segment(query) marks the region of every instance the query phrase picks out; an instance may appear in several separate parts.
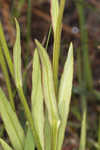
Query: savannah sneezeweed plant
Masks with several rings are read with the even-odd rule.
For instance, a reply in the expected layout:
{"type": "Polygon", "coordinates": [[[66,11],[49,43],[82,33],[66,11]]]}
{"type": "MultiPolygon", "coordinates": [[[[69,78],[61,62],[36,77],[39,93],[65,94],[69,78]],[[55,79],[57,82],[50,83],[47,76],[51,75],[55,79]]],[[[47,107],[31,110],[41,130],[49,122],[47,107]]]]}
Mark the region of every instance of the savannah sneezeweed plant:
{"type": "MultiPolygon", "coordinates": [[[[72,86],[73,72],[73,48],[71,43],[70,45],[68,55],[64,67],[63,73],[62,73],[59,85],[58,84],[58,76],[59,56],[60,50],[61,32],[62,20],[65,2],[65,0],[60,0],[60,6],[57,0],[51,0],[51,10],[52,22],[54,34],[53,59],[53,66],[45,49],[36,39],[35,42],[37,47],[34,51],[33,62],[32,83],[31,106],[31,110],[30,110],[25,96],[24,96],[22,80],[21,65],[21,52],[20,35],[20,31],[19,24],[15,18],[16,26],[16,39],[15,44],[13,50],[13,56],[14,64],[10,57],[10,64],[6,57],[10,55],[4,38],[0,35],[0,47],[4,49],[5,48],[3,55],[5,55],[5,50],[7,55],[5,57],[10,71],[15,83],[18,94],[25,111],[26,121],[28,125],[27,130],[25,132],[21,125],[16,113],[11,104],[8,100],[1,88],[0,89],[0,111],[1,117],[3,121],[11,143],[10,147],[4,140],[0,138],[0,143],[4,150],[34,150],[36,146],[37,150],[61,150],[64,138],[64,134],[68,117],[70,103],[72,86]],[[11,63],[11,68],[10,66],[11,63]],[[45,108],[44,106],[45,103],[45,108]]],[[[0,31],[3,29],[1,25],[0,31]]],[[[1,65],[2,67],[2,62],[1,65]]]]}

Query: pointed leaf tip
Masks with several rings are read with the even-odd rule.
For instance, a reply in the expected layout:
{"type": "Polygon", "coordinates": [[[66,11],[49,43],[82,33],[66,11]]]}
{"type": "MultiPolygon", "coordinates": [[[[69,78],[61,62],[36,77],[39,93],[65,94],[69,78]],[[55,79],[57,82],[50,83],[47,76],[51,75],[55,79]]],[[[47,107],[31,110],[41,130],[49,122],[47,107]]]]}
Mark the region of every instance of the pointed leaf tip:
{"type": "Polygon", "coordinates": [[[32,80],[32,93],[31,97],[32,107],[32,114],[34,123],[37,133],[39,137],[40,142],[43,150],[44,148],[44,118],[43,103],[43,97],[42,86],[41,75],[41,71],[40,62],[38,54],[37,49],[35,49],[33,59],[33,65],[32,80]]]}
{"type": "Polygon", "coordinates": [[[22,81],[21,66],[21,51],[20,36],[20,28],[16,18],[15,17],[16,29],[16,39],[15,44],[13,49],[13,53],[14,65],[15,81],[17,88],[20,86],[21,88],[22,86],[22,81]]]}
{"type": "Polygon", "coordinates": [[[69,111],[70,105],[71,96],[72,90],[73,72],[73,46],[71,42],[69,49],[67,58],[64,66],[64,70],[61,77],[59,90],[58,99],[58,108],[61,119],[61,123],[59,131],[58,140],[58,145],[57,150],[60,150],[63,142],[64,136],[64,134],[68,118],[69,111]]]}

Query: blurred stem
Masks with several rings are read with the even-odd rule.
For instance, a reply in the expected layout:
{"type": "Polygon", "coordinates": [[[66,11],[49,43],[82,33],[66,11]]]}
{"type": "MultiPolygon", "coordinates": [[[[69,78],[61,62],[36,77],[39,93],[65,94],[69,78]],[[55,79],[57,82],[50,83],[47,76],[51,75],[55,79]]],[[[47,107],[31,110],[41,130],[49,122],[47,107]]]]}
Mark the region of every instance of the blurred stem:
{"type": "Polygon", "coordinates": [[[82,67],[81,60],[81,55],[80,48],[77,48],[77,75],[79,83],[80,84],[82,84],[82,70],[81,65],[82,67]]]}
{"type": "Polygon", "coordinates": [[[1,46],[0,44],[0,62],[1,66],[4,76],[6,82],[7,90],[8,88],[8,93],[10,101],[11,107],[12,105],[13,110],[15,110],[14,99],[13,98],[13,94],[12,90],[9,76],[6,63],[4,58],[1,46]]]}
{"type": "Polygon", "coordinates": [[[80,143],[79,150],[86,150],[86,136],[87,130],[86,132],[87,128],[86,121],[87,123],[86,119],[87,115],[87,109],[86,98],[83,94],[81,97],[82,107],[83,113],[82,117],[81,130],[80,143]]]}
{"type": "Polygon", "coordinates": [[[96,149],[99,150],[100,150],[100,115],[99,113],[99,117],[98,130],[98,142],[99,148],[96,149]]]}
{"type": "Polygon", "coordinates": [[[31,34],[31,0],[28,0],[28,4],[27,13],[27,33],[26,37],[27,41],[27,57],[29,54],[29,45],[31,34]]]}
{"type": "Polygon", "coordinates": [[[18,4],[16,9],[16,0],[12,0],[11,3],[11,12],[12,16],[16,17],[17,19],[20,15],[22,6],[24,5],[25,1],[26,0],[20,0],[17,2],[18,4]]]}
{"type": "Polygon", "coordinates": [[[94,89],[93,88],[93,81],[92,76],[90,63],[89,59],[88,48],[88,34],[86,28],[85,18],[84,11],[84,1],[82,0],[77,0],[79,1],[75,1],[79,17],[80,28],[81,42],[82,54],[82,58],[81,56],[83,63],[83,78],[86,83],[85,84],[86,88],[88,88],[90,90],[94,89]]]}
{"type": "Polygon", "coordinates": [[[49,31],[47,39],[46,46],[45,48],[48,49],[48,46],[51,34],[52,30],[52,26],[50,25],[49,31]]]}
{"type": "Polygon", "coordinates": [[[61,0],[60,2],[60,6],[58,16],[56,30],[54,34],[54,38],[53,49],[53,67],[54,81],[56,94],[57,94],[58,84],[58,73],[59,63],[60,49],[61,37],[62,25],[62,21],[64,9],[66,0],[61,0]]]}
{"type": "MultiPolygon", "coordinates": [[[[79,150],[85,150],[86,148],[86,135],[87,123],[86,119],[87,115],[87,104],[86,97],[83,92],[82,94],[81,92],[80,96],[82,107],[82,118],[81,127],[80,142],[79,150]]],[[[80,49],[78,47],[77,52],[77,60],[78,74],[77,73],[79,83],[79,87],[84,88],[84,82],[85,82],[83,78],[82,77],[82,72],[81,67],[82,69],[81,55],[80,49]]]]}

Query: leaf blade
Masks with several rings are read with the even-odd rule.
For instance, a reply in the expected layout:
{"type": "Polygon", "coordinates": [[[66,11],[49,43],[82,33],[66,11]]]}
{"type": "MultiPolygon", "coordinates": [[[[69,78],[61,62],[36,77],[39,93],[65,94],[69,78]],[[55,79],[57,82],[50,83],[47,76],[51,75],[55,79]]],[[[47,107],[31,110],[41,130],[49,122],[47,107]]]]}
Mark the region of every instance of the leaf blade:
{"type": "Polygon", "coordinates": [[[11,74],[13,78],[14,76],[14,70],[12,60],[10,54],[10,52],[8,48],[4,34],[3,28],[1,22],[0,23],[0,44],[3,49],[6,60],[11,74]]]}
{"type": "Polygon", "coordinates": [[[54,86],[53,75],[52,68],[48,55],[46,51],[42,46],[37,40],[35,40],[37,47],[41,62],[42,66],[42,78],[43,88],[45,103],[47,108],[48,114],[48,119],[50,124],[52,135],[51,140],[52,138],[51,142],[52,148],[55,150],[57,145],[57,139],[59,124],[60,126],[60,121],[58,113],[57,103],[56,98],[54,86]]]}
{"type": "Polygon", "coordinates": [[[3,149],[6,150],[13,150],[4,140],[0,138],[0,143],[3,149]]]}
{"type": "Polygon", "coordinates": [[[13,54],[14,66],[15,80],[15,81],[17,88],[22,87],[22,81],[21,66],[21,51],[20,36],[20,28],[18,23],[16,19],[15,18],[16,28],[16,39],[15,44],[13,50],[13,54]]]}
{"type": "Polygon", "coordinates": [[[5,128],[7,132],[12,144],[14,148],[14,149],[18,150],[22,150],[22,149],[24,145],[24,136],[25,138],[24,132],[20,124],[15,112],[14,112],[7,99],[5,95],[4,94],[4,93],[0,87],[0,113],[2,117],[3,123],[4,121],[5,128]]]}
{"type": "Polygon", "coordinates": [[[25,145],[24,150],[35,150],[35,145],[33,135],[31,130],[29,126],[28,128],[25,140],[25,145]]]}
{"type": "Polygon", "coordinates": [[[39,58],[36,48],[35,50],[33,60],[33,65],[32,80],[32,93],[31,97],[32,107],[32,114],[34,122],[35,127],[39,137],[41,145],[42,145],[42,149],[44,149],[44,119],[43,104],[43,98],[42,87],[41,78],[41,74],[40,65],[39,58]]]}
{"type": "Polygon", "coordinates": [[[54,118],[58,120],[59,117],[57,111],[56,97],[54,88],[53,77],[52,69],[50,61],[48,56],[45,50],[37,40],[35,40],[38,50],[39,55],[41,60],[42,65],[42,69],[43,77],[42,76],[43,80],[43,84],[44,96],[46,100],[45,99],[46,106],[47,104],[47,109],[49,114],[48,117],[49,115],[49,120],[52,125],[52,117],[56,117],[54,118]]]}
{"type": "Polygon", "coordinates": [[[71,43],[70,45],[67,59],[66,60],[63,73],[61,77],[59,90],[58,97],[58,108],[61,119],[61,123],[59,131],[58,140],[58,146],[57,150],[60,150],[63,142],[65,129],[68,117],[70,103],[71,95],[72,86],[73,74],[73,47],[71,43]]]}
{"type": "Polygon", "coordinates": [[[51,16],[52,22],[54,33],[56,32],[57,21],[59,12],[59,5],[58,0],[51,0],[50,5],[51,3],[51,10],[50,8],[51,12],[51,16]]]}

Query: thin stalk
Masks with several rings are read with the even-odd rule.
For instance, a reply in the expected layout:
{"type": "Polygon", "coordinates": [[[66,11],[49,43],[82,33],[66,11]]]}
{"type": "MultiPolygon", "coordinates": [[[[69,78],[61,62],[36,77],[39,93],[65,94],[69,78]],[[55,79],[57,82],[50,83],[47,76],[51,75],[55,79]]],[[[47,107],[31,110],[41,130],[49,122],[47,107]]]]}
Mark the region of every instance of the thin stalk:
{"type": "Polygon", "coordinates": [[[12,0],[11,5],[11,15],[17,18],[19,17],[21,12],[21,8],[22,8],[25,2],[25,0],[22,0],[18,1],[18,5],[16,9],[16,0],[12,0]]]}
{"type": "Polygon", "coordinates": [[[14,80],[14,74],[13,65],[10,54],[7,44],[5,38],[2,26],[1,22],[0,25],[0,43],[3,49],[4,55],[6,59],[10,72],[14,80]]]}
{"type": "Polygon", "coordinates": [[[29,45],[31,34],[31,14],[32,16],[31,11],[31,0],[28,0],[28,4],[27,15],[27,33],[26,37],[27,41],[27,56],[29,53],[29,45]]]}
{"type": "Polygon", "coordinates": [[[52,30],[52,26],[50,25],[49,31],[47,39],[46,46],[45,48],[48,49],[48,46],[51,34],[52,30]]]}
{"type": "Polygon", "coordinates": [[[80,84],[82,84],[82,71],[81,64],[82,66],[81,62],[82,64],[81,59],[81,55],[80,48],[77,48],[77,75],[79,83],[80,84]]]}
{"type": "Polygon", "coordinates": [[[99,113],[99,117],[98,130],[98,142],[99,148],[96,149],[99,150],[100,150],[100,115],[99,113]]]}
{"type": "Polygon", "coordinates": [[[79,0],[75,2],[76,4],[77,9],[79,16],[80,31],[81,39],[82,56],[83,66],[83,77],[85,82],[86,80],[86,87],[90,90],[94,89],[93,88],[93,82],[91,68],[89,59],[88,48],[88,34],[86,28],[85,18],[84,11],[84,2],[83,0],[79,0]]]}
{"type": "Polygon", "coordinates": [[[57,94],[58,84],[58,71],[59,63],[60,49],[61,37],[62,25],[62,21],[64,9],[66,0],[61,0],[60,2],[60,6],[58,16],[56,30],[54,34],[54,38],[53,49],[53,70],[54,78],[55,90],[57,94]]]}
{"type": "Polygon", "coordinates": [[[81,130],[80,143],[79,150],[86,150],[86,135],[87,131],[86,133],[87,127],[86,122],[87,118],[86,120],[87,114],[87,110],[86,97],[82,95],[81,97],[82,105],[83,113],[82,117],[81,130]]]}
{"type": "Polygon", "coordinates": [[[27,13],[27,26],[26,39],[26,48],[25,61],[25,67],[26,67],[29,61],[29,57],[30,58],[29,56],[30,51],[30,47],[29,43],[30,45],[31,35],[31,14],[32,16],[31,11],[32,13],[31,8],[31,0],[28,0],[28,4],[27,13]]]}
{"type": "Polygon", "coordinates": [[[37,147],[39,150],[43,150],[42,149],[38,136],[38,135],[35,129],[33,121],[31,111],[30,113],[29,107],[27,103],[27,101],[24,95],[24,93],[22,87],[20,87],[16,90],[18,90],[18,92],[20,99],[25,111],[26,117],[29,123],[30,127],[32,131],[33,136],[37,147]]]}
{"type": "MultiPolygon", "coordinates": [[[[82,105],[82,114],[83,112],[82,117],[81,128],[80,143],[79,150],[85,150],[86,148],[86,134],[87,126],[86,122],[87,112],[87,106],[86,97],[83,92],[82,94],[81,92],[80,97],[82,105]]],[[[84,85],[83,85],[85,81],[82,79],[82,69],[81,71],[82,65],[81,61],[80,57],[81,59],[81,54],[80,49],[77,49],[77,63],[78,67],[77,65],[78,69],[78,75],[79,87],[84,87],[84,85]]]]}
{"type": "Polygon", "coordinates": [[[5,78],[7,89],[8,89],[8,93],[11,105],[13,109],[14,110],[15,110],[14,99],[13,98],[13,94],[12,90],[9,76],[6,63],[4,58],[1,46],[0,47],[0,62],[3,73],[5,78]]]}
{"type": "Polygon", "coordinates": [[[11,3],[11,8],[10,6],[11,12],[11,16],[15,16],[15,1],[17,0],[12,0],[11,3]]]}

